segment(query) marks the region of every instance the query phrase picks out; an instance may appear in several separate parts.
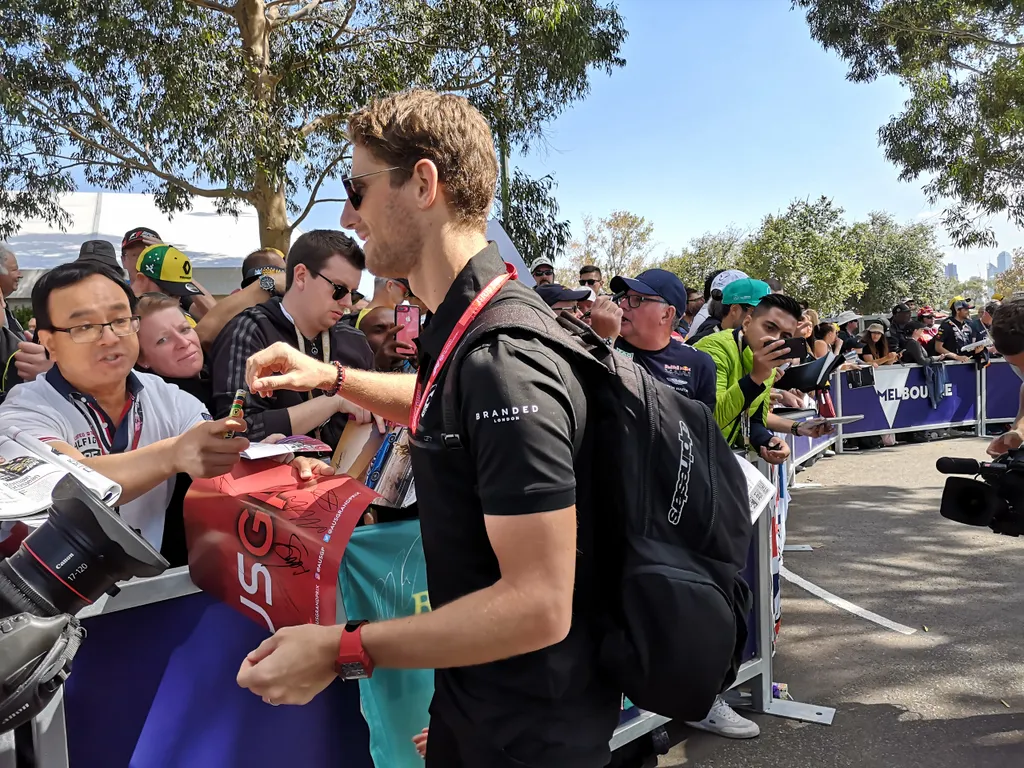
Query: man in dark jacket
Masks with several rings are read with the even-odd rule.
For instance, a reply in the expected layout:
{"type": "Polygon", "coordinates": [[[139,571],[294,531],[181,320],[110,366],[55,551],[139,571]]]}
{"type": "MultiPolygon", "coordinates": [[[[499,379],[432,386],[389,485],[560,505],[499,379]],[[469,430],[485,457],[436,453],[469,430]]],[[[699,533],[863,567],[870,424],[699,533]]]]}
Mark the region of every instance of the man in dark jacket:
{"type": "MultiPolygon", "coordinates": [[[[237,389],[247,389],[245,381],[246,360],[257,351],[282,341],[323,362],[338,362],[355,368],[373,369],[373,354],[364,335],[347,324],[339,322],[352,301],[351,294],[358,285],[365,262],[363,253],[355,241],[340,232],[315,229],[299,237],[289,251],[286,269],[287,279],[285,295],[247,309],[235,317],[216,338],[212,353],[213,406],[216,413],[227,416],[237,389]]],[[[364,418],[364,412],[339,397],[319,397],[314,393],[282,392],[263,398],[250,395],[244,413],[248,426],[247,437],[254,442],[273,434],[317,436],[334,449],[351,414],[364,418]]]]}

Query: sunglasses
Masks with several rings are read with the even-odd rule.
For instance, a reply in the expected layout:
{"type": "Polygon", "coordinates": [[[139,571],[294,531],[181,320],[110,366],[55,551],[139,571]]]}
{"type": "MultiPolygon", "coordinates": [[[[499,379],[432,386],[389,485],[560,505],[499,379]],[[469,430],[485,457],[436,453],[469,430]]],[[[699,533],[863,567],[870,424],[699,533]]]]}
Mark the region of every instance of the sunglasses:
{"type": "Polygon", "coordinates": [[[358,210],[363,200],[363,194],[356,190],[352,182],[356,180],[377,175],[401,169],[396,166],[376,171],[342,178],[342,183],[347,195],[348,201],[352,206],[354,210],[358,210]]]}
{"type": "Polygon", "coordinates": [[[579,285],[581,286],[592,287],[600,281],[596,279],[579,279],[579,285]]]}
{"type": "Polygon", "coordinates": [[[309,270],[316,276],[321,278],[330,284],[333,288],[333,293],[332,297],[334,301],[340,301],[347,295],[351,295],[353,305],[364,299],[364,297],[359,291],[350,289],[346,286],[337,284],[317,271],[309,270]]]}
{"type": "Polygon", "coordinates": [[[543,270],[538,269],[533,272],[533,276],[554,276],[554,271],[549,269],[543,270]]]}

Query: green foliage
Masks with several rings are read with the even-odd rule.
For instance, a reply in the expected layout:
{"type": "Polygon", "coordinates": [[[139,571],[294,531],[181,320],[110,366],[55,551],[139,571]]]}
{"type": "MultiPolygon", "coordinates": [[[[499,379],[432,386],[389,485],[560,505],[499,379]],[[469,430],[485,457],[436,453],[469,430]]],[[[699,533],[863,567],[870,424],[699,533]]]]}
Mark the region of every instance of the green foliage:
{"type": "Polygon", "coordinates": [[[670,252],[656,265],[677,275],[685,285],[703,291],[703,285],[707,275],[719,270],[735,268],[740,258],[742,243],[748,233],[737,227],[730,227],[720,232],[704,234],[691,240],[688,246],[675,253],[670,252]]]}
{"type": "Polygon", "coordinates": [[[12,307],[10,307],[12,313],[24,329],[27,328],[30,319],[34,316],[33,314],[31,305],[12,307]]]}
{"type": "Polygon", "coordinates": [[[549,175],[533,180],[517,168],[510,183],[510,214],[507,218],[501,214],[501,200],[498,201],[498,216],[503,220],[507,233],[528,265],[533,259],[544,256],[556,263],[570,241],[571,229],[569,222],[559,218],[560,208],[553,194],[556,184],[553,177],[549,175]]]}
{"type": "MultiPolygon", "coordinates": [[[[58,205],[58,195],[74,189],[73,170],[82,169],[88,182],[107,190],[141,189],[153,194],[160,208],[169,212],[188,209],[194,196],[213,198],[220,212],[234,212],[244,202],[258,211],[263,244],[286,248],[290,233],[323,198],[323,184],[343,174],[350,154],[344,126],[351,111],[378,95],[416,86],[464,94],[481,109],[511,149],[525,150],[541,136],[545,124],[588,93],[593,71],[611,72],[625,63],[617,54],[626,34],[618,10],[607,0],[310,0],[266,3],[261,0],[6,0],[0,6],[0,239],[16,233],[20,219],[35,215],[65,226],[69,217],[58,205]]],[[[532,204],[529,194],[512,206],[532,204]]]]}
{"type": "Polygon", "coordinates": [[[942,278],[933,298],[928,298],[929,302],[935,309],[947,312],[954,297],[961,296],[971,299],[976,302],[980,302],[982,298],[991,292],[987,280],[976,276],[963,281],[950,278],[942,278]]]}
{"type": "Polygon", "coordinates": [[[599,220],[590,237],[589,249],[593,260],[590,262],[600,267],[607,281],[618,275],[631,277],[646,269],[648,258],[656,246],[653,236],[654,224],[643,217],[620,209],[599,220]]]}
{"type": "Polygon", "coordinates": [[[1002,212],[1017,226],[1024,225],[1024,49],[1020,43],[1024,26],[1024,3],[999,0],[793,0],[794,7],[805,9],[813,38],[849,62],[849,80],[866,82],[885,75],[896,75],[911,94],[903,113],[892,118],[878,133],[887,158],[900,169],[900,180],[926,179],[924,190],[933,204],[956,201],[945,213],[944,224],[958,246],[995,245],[994,231],[984,223],[987,217],[1002,212]]]}
{"type": "Polygon", "coordinates": [[[842,309],[847,297],[860,294],[865,286],[861,279],[863,266],[851,250],[847,228],[842,218],[843,211],[826,198],[822,197],[813,202],[794,201],[783,215],[767,215],[758,231],[743,243],[738,267],[748,274],[760,279],[775,278],[782,282],[786,293],[807,302],[824,314],[832,314],[842,309]]]}
{"type": "Polygon", "coordinates": [[[1010,268],[1006,270],[995,278],[994,292],[1003,294],[1007,299],[1015,293],[1024,291],[1024,249],[1014,249],[1014,255],[1013,262],[1010,268]]]}
{"type": "Polygon", "coordinates": [[[888,312],[897,303],[909,297],[924,301],[932,301],[938,294],[944,260],[942,252],[937,249],[934,227],[923,223],[900,225],[888,213],[872,212],[867,221],[854,223],[845,236],[849,243],[849,253],[864,266],[861,278],[866,287],[854,303],[861,313],[868,314],[888,312]]]}

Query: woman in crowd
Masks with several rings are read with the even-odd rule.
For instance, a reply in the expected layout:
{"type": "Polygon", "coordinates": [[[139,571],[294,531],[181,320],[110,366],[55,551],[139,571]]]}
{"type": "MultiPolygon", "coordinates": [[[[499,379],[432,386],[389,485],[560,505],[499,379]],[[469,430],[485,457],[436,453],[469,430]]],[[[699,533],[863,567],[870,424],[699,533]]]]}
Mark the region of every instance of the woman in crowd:
{"type": "Polygon", "coordinates": [[[813,333],[814,339],[813,349],[815,358],[819,358],[823,357],[830,351],[836,350],[839,341],[837,329],[833,323],[827,322],[816,323],[813,333]]]}
{"type": "Polygon", "coordinates": [[[818,313],[812,309],[805,309],[802,314],[802,317],[797,326],[797,331],[796,336],[804,338],[805,350],[800,362],[805,363],[810,362],[820,356],[815,354],[815,342],[814,333],[815,329],[819,323],[818,313]]]}
{"type": "Polygon", "coordinates": [[[199,399],[208,409],[212,407],[212,387],[199,337],[176,298],[158,293],[146,293],[139,299],[137,312],[141,319],[138,335],[139,343],[139,356],[137,367],[141,370],[157,375],[199,399]]]}
{"type": "Polygon", "coordinates": [[[861,339],[865,346],[861,353],[863,360],[877,366],[891,364],[897,362],[899,355],[895,352],[890,350],[888,340],[885,335],[885,328],[879,323],[872,323],[864,333],[861,339]]]}

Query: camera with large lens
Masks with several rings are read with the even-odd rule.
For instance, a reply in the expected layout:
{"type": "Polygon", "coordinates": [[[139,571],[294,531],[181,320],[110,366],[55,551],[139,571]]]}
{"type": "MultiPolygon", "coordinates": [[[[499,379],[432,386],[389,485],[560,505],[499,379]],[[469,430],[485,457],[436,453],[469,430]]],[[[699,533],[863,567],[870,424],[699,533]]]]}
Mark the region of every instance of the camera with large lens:
{"type": "Polygon", "coordinates": [[[17,552],[0,563],[0,734],[15,728],[38,714],[49,702],[70,673],[72,661],[85,636],[85,631],[74,615],[106,593],[112,595],[118,592],[117,582],[133,578],[159,575],[169,566],[166,560],[121,518],[92,495],[76,478],[68,474],[55,485],[48,519],[22,542],[17,552]]]}
{"type": "Polygon", "coordinates": [[[937,460],[936,469],[943,474],[976,476],[981,480],[965,477],[951,477],[947,479],[943,492],[940,511],[943,516],[954,521],[975,526],[989,527],[998,534],[1016,536],[1024,534],[1024,449],[1014,449],[990,462],[979,462],[973,459],[944,457],[937,460]]]}

